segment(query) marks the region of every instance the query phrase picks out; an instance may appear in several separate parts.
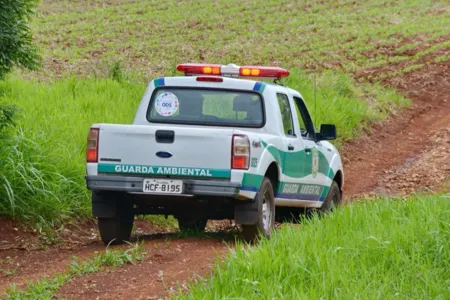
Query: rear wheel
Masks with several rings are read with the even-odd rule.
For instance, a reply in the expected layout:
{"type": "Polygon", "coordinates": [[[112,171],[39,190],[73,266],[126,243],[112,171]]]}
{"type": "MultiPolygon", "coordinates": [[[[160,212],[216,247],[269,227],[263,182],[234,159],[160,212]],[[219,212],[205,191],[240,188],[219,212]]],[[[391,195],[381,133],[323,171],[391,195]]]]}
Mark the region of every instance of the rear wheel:
{"type": "Polygon", "coordinates": [[[260,235],[265,238],[270,238],[272,228],[274,227],[275,215],[275,207],[274,194],[272,184],[269,178],[264,177],[260,188],[258,192],[255,197],[255,199],[258,203],[258,219],[256,224],[248,225],[242,225],[242,230],[243,236],[246,241],[251,242],[255,240],[260,235]]]}
{"type": "Polygon", "coordinates": [[[204,232],[208,221],[206,218],[195,219],[181,218],[177,218],[180,231],[183,232],[204,232]]]}
{"type": "Polygon", "coordinates": [[[116,207],[115,211],[115,215],[112,217],[98,217],[98,226],[100,234],[102,241],[106,244],[119,244],[124,242],[129,241],[134,221],[134,215],[133,206],[132,202],[125,201],[128,199],[112,199],[115,203],[116,207]]]}

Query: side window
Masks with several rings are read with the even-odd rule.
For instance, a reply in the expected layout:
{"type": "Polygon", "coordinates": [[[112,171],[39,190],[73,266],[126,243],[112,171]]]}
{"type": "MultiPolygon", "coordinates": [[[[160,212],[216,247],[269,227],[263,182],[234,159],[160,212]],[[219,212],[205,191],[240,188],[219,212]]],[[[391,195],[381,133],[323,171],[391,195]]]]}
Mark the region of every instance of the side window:
{"type": "MultiPolygon", "coordinates": [[[[299,124],[302,136],[305,136],[307,132],[306,126],[301,113],[297,104],[296,103],[295,107],[297,114],[298,117],[299,115],[299,124]]],[[[295,102],[297,102],[296,98],[294,97],[295,102]]]]}
{"type": "Polygon", "coordinates": [[[294,130],[292,116],[291,107],[290,109],[289,101],[287,96],[283,94],[277,94],[278,103],[280,108],[283,125],[285,134],[288,135],[294,136],[294,130]]]}
{"type": "Polygon", "coordinates": [[[304,137],[313,139],[315,134],[314,124],[313,123],[304,101],[300,98],[294,96],[294,100],[296,108],[299,113],[300,119],[299,117],[299,122],[301,130],[301,135],[304,137]]]}

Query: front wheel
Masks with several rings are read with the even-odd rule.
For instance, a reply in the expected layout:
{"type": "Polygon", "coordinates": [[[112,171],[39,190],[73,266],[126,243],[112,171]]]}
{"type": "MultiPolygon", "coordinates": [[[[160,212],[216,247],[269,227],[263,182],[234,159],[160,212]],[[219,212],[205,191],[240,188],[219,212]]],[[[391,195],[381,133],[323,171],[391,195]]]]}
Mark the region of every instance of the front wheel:
{"type": "Polygon", "coordinates": [[[242,225],[242,231],[244,239],[248,242],[253,242],[260,235],[265,238],[270,238],[271,232],[274,226],[275,216],[275,206],[274,193],[273,189],[272,184],[269,178],[265,177],[264,178],[258,192],[255,197],[255,201],[257,201],[258,205],[258,218],[256,224],[248,225],[242,225]]]}
{"type": "Polygon", "coordinates": [[[333,211],[336,207],[341,206],[341,200],[342,202],[340,189],[338,185],[335,181],[333,181],[330,187],[330,189],[326,197],[324,202],[319,210],[322,213],[333,211]]]}

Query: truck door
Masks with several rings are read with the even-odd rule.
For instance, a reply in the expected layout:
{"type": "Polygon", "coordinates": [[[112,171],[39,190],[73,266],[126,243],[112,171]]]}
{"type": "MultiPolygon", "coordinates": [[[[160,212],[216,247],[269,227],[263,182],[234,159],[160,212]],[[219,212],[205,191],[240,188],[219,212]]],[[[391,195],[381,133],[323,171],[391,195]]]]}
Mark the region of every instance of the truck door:
{"type": "Polygon", "coordinates": [[[303,159],[305,146],[298,130],[296,120],[294,119],[296,114],[293,114],[293,109],[294,107],[286,94],[281,93],[277,93],[277,98],[281,113],[281,118],[283,125],[283,130],[285,135],[284,142],[285,149],[283,149],[282,166],[284,178],[281,180],[284,182],[279,188],[279,198],[297,199],[301,181],[301,178],[305,176],[304,161],[303,159]]]}
{"type": "Polygon", "coordinates": [[[315,128],[304,101],[299,97],[293,96],[296,109],[299,114],[298,121],[299,119],[300,133],[301,137],[305,146],[305,150],[304,167],[303,171],[305,176],[302,180],[302,186],[300,189],[300,196],[305,200],[323,201],[323,192],[329,185],[326,179],[326,174],[322,174],[328,170],[328,163],[323,153],[323,147],[315,141],[315,128]]]}

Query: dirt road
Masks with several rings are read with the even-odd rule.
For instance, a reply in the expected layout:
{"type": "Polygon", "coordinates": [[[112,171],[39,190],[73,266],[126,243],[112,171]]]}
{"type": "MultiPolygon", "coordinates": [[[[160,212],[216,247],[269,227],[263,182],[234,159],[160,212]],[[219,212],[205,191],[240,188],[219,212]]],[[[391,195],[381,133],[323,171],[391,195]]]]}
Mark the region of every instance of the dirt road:
{"type": "Polygon", "coordinates": [[[344,158],[345,184],[345,193],[350,198],[364,194],[405,194],[417,191],[442,188],[443,181],[450,180],[450,62],[438,64],[430,64],[420,71],[409,74],[401,78],[391,78],[385,83],[395,87],[408,98],[414,101],[411,109],[404,111],[380,124],[373,126],[373,134],[345,144],[342,150],[344,158]]]}
{"type": "MultiPolygon", "coordinates": [[[[400,79],[391,79],[386,82],[397,88],[414,102],[412,108],[373,127],[373,134],[345,144],[343,149],[345,168],[345,194],[350,201],[355,195],[378,194],[403,194],[422,189],[440,189],[450,173],[450,75],[450,62],[436,64],[429,64],[423,69],[405,76],[400,79]]],[[[197,275],[204,275],[210,272],[212,263],[227,252],[227,243],[220,234],[207,238],[176,238],[170,235],[151,235],[156,230],[143,223],[138,223],[139,229],[147,234],[139,237],[144,240],[147,251],[146,259],[139,264],[123,266],[112,272],[108,270],[77,278],[67,284],[59,291],[58,296],[79,299],[157,299],[168,295],[178,287],[183,287],[191,279],[197,275]]],[[[71,230],[64,245],[45,250],[33,249],[37,242],[36,234],[17,227],[8,220],[0,220],[0,264],[0,292],[13,283],[23,286],[26,281],[41,279],[64,271],[74,257],[86,258],[105,248],[96,235],[96,230],[93,224],[85,224],[76,230],[71,230]]],[[[228,246],[233,244],[228,239],[228,246]]]]}

